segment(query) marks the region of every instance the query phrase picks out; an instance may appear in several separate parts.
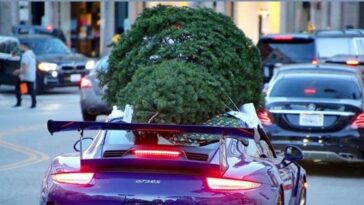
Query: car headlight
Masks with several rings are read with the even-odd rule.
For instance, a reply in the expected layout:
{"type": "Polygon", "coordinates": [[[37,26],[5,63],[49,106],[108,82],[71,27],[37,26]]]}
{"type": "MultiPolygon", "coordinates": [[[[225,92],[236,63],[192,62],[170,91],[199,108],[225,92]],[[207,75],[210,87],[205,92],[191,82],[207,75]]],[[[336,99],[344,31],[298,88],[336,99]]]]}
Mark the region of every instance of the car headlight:
{"type": "Polygon", "coordinates": [[[52,71],[58,70],[57,69],[57,64],[53,63],[49,63],[43,62],[39,64],[38,67],[39,70],[47,72],[52,71]]]}
{"type": "Polygon", "coordinates": [[[94,60],[91,60],[87,61],[87,62],[85,66],[87,70],[88,69],[89,70],[94,68],[95,66],[95,61],[94,60]]]}

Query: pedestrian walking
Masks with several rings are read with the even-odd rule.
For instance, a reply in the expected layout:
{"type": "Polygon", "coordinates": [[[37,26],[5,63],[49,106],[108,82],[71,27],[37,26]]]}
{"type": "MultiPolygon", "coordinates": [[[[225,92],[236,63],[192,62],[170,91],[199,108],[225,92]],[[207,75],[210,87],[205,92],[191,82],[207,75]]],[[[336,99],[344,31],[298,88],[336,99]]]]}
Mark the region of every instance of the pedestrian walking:
{"type": "Polygon", "coordinates": [[[36,72],[36,60],[35,55],[27,43],[24,42],[20,44],[20,49],[23,53],[21,59],[21,64],[20,68],[14,71],[14,75],[18,76],[18,80],[16,86],[15,85],[15,90],[17,101],[17,103],[12,107],[20,107],[22,99],[21,98],[21,85],[26,85],[28,92],[31,97],[32,104],[31,104],[30,108],[35,108],[36,106],[36,92],[34,86],[35,88],[36,72]]]}

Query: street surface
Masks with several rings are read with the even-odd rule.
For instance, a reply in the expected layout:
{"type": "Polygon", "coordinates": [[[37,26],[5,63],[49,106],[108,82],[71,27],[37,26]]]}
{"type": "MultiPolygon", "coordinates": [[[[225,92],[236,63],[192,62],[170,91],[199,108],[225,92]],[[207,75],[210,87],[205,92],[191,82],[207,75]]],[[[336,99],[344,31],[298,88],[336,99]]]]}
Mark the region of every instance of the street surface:
{"type": "MultiPolygon", "coordinates": [[[[70,132],[58,133],[51,137],[46,128],[46,123],[48,119],[61,120],[81,120],[78,90],[77,88],[67,88],[55,89],[43,95],[37,97],[38,103],[36,109],[29,109],[30,104],[30,100],[29,96],[23,96],[23,106],[20,108],[10,108],[15,102],[15,97],[12,91],[13,87],[0,86],[0,205],[34,205],[38,204],[39,200],[41,181],[44,173],[51,159],[59,154],[73,151],[73,144],[77,139],[79,135],[75,132],[70,132]]],[[[309,186],[308,191],[308,205],[364,205],[364,177],[360,177],[359,173],[355,170],[346,168],[342,166],[331,167],[325,166],[310,165],[307,169],[309,186]]],[[[93,136],[94,133],[86,132],[84,136],[93,136]]],[[[97,120],[102,120],[102,117],[97,120]]]]}

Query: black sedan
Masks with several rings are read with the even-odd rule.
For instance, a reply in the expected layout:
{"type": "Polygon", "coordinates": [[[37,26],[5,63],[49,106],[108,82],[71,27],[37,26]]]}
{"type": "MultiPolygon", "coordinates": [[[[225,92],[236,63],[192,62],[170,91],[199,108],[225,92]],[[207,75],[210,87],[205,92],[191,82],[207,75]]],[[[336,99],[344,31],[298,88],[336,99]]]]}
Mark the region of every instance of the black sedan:
{"type": "MultiPolygon", "coordinates": [[[[275,79],[270,84],[266,99],[266,110],[259,111],[259,116],[262,123],[271,135],[271,139],[276,149],[281,150],[288,144],[298,146],[304,150],[305,159],[320,162],[364,162],[364,130],[363,93],[364,88],[361,76],[358,72],[346,72],[344,68],[335,70],[321,68],[313,64],[312,66],[317,69],[308,71],[304,69],[293,72],[283,72],[275,77],[275,79]]],[[[297,67],[303,66],[298,64],[297,67]]]]}
{"type": "MultiPolygon", "coordinates": [[[[80,54],[72,52],[62,41],[57,38],[47,35],[18,35],[11,38],[18,44],[24,42],[28,44],[31,50],[35,53],[37,62],[36,81],[37,92],[41,93],[50,88],[68,86],[79,86],[81,78],[88,74],[90,69],[94,68],[95,62],[80,54]]],[[[2,69],[7,72],[0,73],[0,79],[7,79],[0,82],[0,83],[5,84],[15,85],[17,81],[16,77],[12,75],[12,71],[19,68],[16,63],[8,64],[7,62],[6,67],[2,69]]],[[[17,49],[16,47],[12,49],[14,53],[17,49]]]]}
{"type": "Polygon", "coordinates": [[[98,73],[108,70],[108,56],[107,56],[100,59],[96,64],[94,69],[90,73],[90,74],[82,78],[80,85],[80,100],[82,116],[85,121],[95,121],[98,115],[106,115],[111,112],[111,108],[107,106],[105,102],[102,98],[104,92],[104,88],[100,87],[99,82],[97,78],[98,73]]]}
{"type": "Polygon", "coordinates": [[[78,86],[82,77],[88,74],[90,69],[94,67],[95,63],[93,60],[89,59],[82,55],[77,53],[73,53],[60,39],[46,35],[19,35],[19,42],[27,42],[37,57],[37,91],[41,92],[49,88],[68,86],[78,86]]]}

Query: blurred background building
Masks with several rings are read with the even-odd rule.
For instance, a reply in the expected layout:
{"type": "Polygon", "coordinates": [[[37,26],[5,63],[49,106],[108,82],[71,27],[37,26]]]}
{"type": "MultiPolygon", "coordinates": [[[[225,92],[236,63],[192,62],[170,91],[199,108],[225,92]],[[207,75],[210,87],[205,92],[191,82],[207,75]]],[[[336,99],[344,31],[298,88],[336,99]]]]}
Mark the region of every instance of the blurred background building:
{"type": "Polygon", "coordinates": [[[203,1],[167,2],[143,2],[139,1],[123,2],[111,0],[107,1],[77,2],[62,1],[58,2],[51,1],[41,2],[16,1],[0,2],[0,35],[11,34],[12,26],[21,24],[40,25],[62,29],[66,37],[68,46],[88,56],[99,56],[108,53],[110,49],[107,45],[110,44],[112,36],[117,33],[122,33],[128,30],[139,14],[146,8],[155,6],[159,4],[166,4],[175,6],[208,7],[231,17],[239,28],[243,30],[247,36],[251,38],[256,43],[260,35],[272,33],[303,32],[307,30],[309,25],[317,29],[325,29],[364,28],[364,11],[364,2],[358,2],[322,1],[270,2],[235,2],[213,1],[207,2],[203,1]]]}

